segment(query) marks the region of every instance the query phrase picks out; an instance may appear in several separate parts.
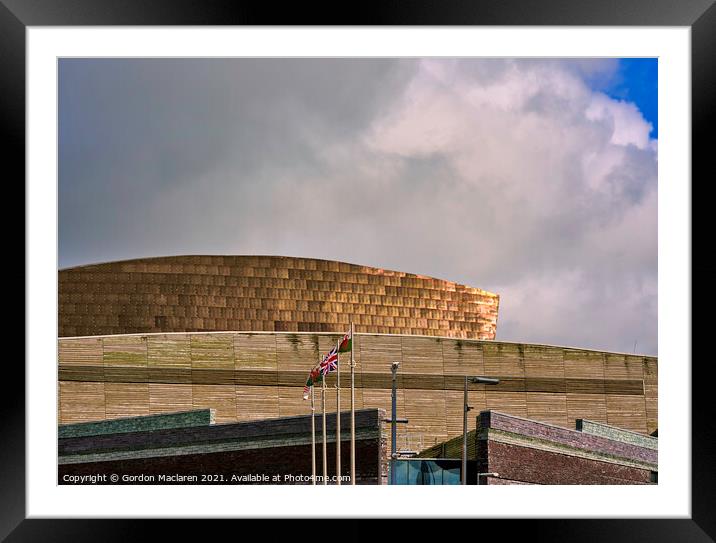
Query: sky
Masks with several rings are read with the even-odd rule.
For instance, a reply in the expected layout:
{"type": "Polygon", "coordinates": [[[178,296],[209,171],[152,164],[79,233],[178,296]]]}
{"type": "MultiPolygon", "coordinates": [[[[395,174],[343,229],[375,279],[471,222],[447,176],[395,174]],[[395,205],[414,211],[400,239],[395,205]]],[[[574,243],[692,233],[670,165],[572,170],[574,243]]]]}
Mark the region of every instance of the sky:
{"type": "Polygon", "coordinates": [[[497,339],[657,355],[657,61],[653,59],[415,59],[60,59],[59,68],[59,268],[113,260],[183,254],[259,254],[321,258],[439,277],[500,294],[497,339]]]}

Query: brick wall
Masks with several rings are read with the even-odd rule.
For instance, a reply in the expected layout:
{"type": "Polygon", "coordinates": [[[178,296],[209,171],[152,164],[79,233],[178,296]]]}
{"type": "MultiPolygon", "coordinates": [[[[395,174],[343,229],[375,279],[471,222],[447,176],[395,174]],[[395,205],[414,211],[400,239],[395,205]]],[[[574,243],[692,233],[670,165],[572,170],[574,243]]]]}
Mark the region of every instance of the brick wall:
{"type": "MultiPolygon", "coordinates": [[[[608,484],[650,484],[650,471],[616,464],[592,460],[530,448],[488,441],[485,472],[498,472],[501,479],[535,484],[568,485],[578,484],[585,485],[608,484]]],[[[490,479],[487,484],[494,484],[490,479]]]]}

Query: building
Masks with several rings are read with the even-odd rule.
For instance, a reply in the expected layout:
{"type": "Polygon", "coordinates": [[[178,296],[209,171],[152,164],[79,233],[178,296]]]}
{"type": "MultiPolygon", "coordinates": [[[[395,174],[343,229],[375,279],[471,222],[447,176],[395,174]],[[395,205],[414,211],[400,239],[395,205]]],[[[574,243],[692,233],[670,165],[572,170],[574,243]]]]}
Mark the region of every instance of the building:
{"type": "MultiPolygon", "coordinates": [[[[93,476],[96,484],[311,484],[312,466],[311,416],[301,416],[227,424],[215,424],[212,409],[59,426],[58,461],[58,484],[75,484],[93,476]],[[117,480],[109,479],[114,474],[117,480]]],[[[385,413],[379,410],[360,410],[355,413],[356,429],[356,484],[385,484],[387,477],[387,450],[384,423],[385,413]]],[[[336,413],[327,414],[327,484],[334,484],[336,472],[336,413]]],[[[350,413],[341,413],[341,455],[348,460],[350,453],[350,413]]],[[[322,460],[321,419],[320,413],[315,416],[316,434],[317,484],[322,484],[322,460]]],[[[349,481],[350,465],[342,461],[341,475],[349,481]]]]}
{"type": "Polygon", "coordinates": [[[141,333],[209,331],[276,331],[343,332],[352,320],[361,332],[419,335],[482,339],[495,339],[499,296],[483,290],[429,277],[338,262],[314,259],[264,256],[179,256],[132,260],[71,268],[59,271],[59,337],[141,333]]]}
{"type": "MultiPolygon", "coordinates": [[[[468,470],[469,484],[477,484],[478,473],[482,474],[479,484],[576,484],[583,485],[606,484],[649,484],[657,482],[658,466],[658,438],[583,419],[576,420],[576,429],[572,430],[494,411],[482,411],[478,417],[477,428],[467,434],[467,456],[469,461],[476,462],[476,471],[468,470]]],[[[421,451],[415,460],[405,460],[397,471],[400,484],[429,484],[443,474],[438,466],[432,468],[433,458],[440,458],[444,465],[452,458],[455,464],[450,467],[460,473],[458,462],[462,455],[462,436],[421,451]],[[430,470],[425,470],[426,461],[430,470]]]]}
{"type": "MultiPolygon", "coordinates": [[[[59,313],[58,421],[67,424],[213,408],[217,423],[232,423],[308,415],[310,406],[302,398],[302,389],[310,369],[354,323],[355,391],[356,409],[390,409],[391,362],[401,362],[398,377],[398,413],[410,422],[400,426],[399,440],[420,451],[461,435],[464,375],[486,375],[500,378],[499,386],[470,384],[469,403],[475,409],[496,411],[573,430],[577,419],[589,420],[647,435],[657,430],[657,361],[656,357],[555,346],[494,341],[499,297],[492,293],[442,280],[336,262],[278,257],[190,257],[146,259],[78,267],[59,271],[59,313]]],[[[350,409],[348,365],[342,362],[341,411],[350,409]]],[[[333,373],[329,378],[328,411],[336,411],[333,373]]]]}

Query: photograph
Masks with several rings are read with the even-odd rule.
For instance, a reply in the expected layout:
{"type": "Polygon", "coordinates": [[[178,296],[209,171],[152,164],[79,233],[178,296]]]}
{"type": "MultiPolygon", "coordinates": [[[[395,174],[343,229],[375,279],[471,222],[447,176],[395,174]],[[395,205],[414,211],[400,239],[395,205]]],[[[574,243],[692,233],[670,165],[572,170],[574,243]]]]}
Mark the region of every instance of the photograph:
{"type": "Polygon", "coordinates": [[[644,57],[91,57],[57,56],[57,485],[658,485],[659,57],[644,57]]]}

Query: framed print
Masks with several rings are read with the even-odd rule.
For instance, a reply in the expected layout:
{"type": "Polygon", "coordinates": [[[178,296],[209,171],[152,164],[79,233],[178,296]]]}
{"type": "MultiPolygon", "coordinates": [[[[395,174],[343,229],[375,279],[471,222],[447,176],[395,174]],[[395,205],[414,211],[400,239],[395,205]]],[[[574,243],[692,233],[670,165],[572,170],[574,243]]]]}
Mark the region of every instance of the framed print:
{"type": "Polygon", "coordinates": [[[0,11],[7,156],[26,180],[26,367],[8,372],[4,439],[2,536],[9,539],[122,538],[142,526],[119,518],[524,518],[525,535],[537,523],[552,539],[632,539],[636,530],[656,540],[708,540],[716,531],[712,517],[714,448],[705,364],[692,354],[692,329],[708,321],[691,318],[691,237],[709,229],[692,221],[692,174],[705,166],[705,129],[712,115],[714,8],[709,1],[609,8],[604,5],[446,4],[367,9],[352,20],[308,9],[272,13],[252,5],[206,8],[158,2],[144,7],[3,0],[0,11]]]}

